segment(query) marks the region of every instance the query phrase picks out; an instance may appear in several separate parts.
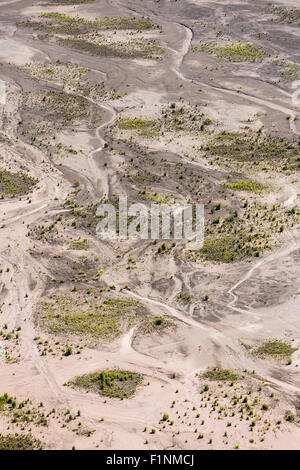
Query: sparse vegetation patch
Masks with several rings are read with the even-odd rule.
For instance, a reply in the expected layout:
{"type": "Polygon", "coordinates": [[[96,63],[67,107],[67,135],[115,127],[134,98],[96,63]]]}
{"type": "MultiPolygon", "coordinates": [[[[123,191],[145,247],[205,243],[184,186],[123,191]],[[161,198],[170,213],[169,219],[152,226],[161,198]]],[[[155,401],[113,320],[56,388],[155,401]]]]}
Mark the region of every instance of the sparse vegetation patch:
{"type": "Polygon", "coordinates": [[[146,128],[148,128],[154,125],[154,121],[149,121],[138,118],[134,118],[132,119],[128,119],[120,120],[118,123],[118,127],[121,129],[131,129],[138,130],[146,128]]]}
{"type": "Polygon", "coordinates": [[[58,38],[57,42],[61,45],[67,47],[95,55],[109,57],[132,58],[157,58],[163,53],[163,49],[155,44],[152,40],[145,43],[141,41],[136,41],[130,45],[129,43],[120,43],[112,45],[97,41],[97,42],[88,41],[82,38],[76,39],[62,38],[58,38]]]}
{"type": "Polygon", "coordinates": [[[227,184],[228,188],[233,190],[236,191],[243,191],[255,193],[259,194],[259,193],[263,192],[266,188],[267,187],[255,181],[243,180],[245,181],[240,181],[232,183],[227,184]]]}
{"type": "Polygon", "coordinates": [[[46,31],[50,33],[74,35],[79,34],[83,34],[105,30],[143,30],[152,29],[154,26],[149,20],[145,19],[140,20],[137,18],[131,18],[111,17],[97,18],[94,20],[86,20],[85,18],[77,16],[71,16],[63,13],[55,12],[49,12],[40,14],[38,21],[34,21],[28,20],[21,25],[38,30],[46,31]]]}
{"type": "Polygon", "coordinates": [[[0,170],[0,194],[5,195],[13,196],[24,195],[30,193],[35,185],[38,183],[38,180],[26,174],[21,172],[15,173],[5,170],[0,170]]]}
{"type": "Polygon", "coordinates": [[[269,8],[268,13],[273,14],[277,16],[279,22],[286,23],[291,23],[300,24],[300,9],[294,8],[288,8],[277,6],[271,6],[273,7],[269,8]]]}
{"type": "Polygon", "coordinates": [[[275,165],[295,164],[300,154],[299,147],[293,143],[289,142],[283,138],[279,137],[263,136],[261,132],[255,133],[248,132],[234,133],[223,131],[212,139],[213,140],[202,149],[210,155],[225,158],[242,162],[248,162],[257,165],[261,162],[269,162],[275,165]]]}
{"type": "Polygon", "coordinates": [[[87,4],[94,3],[95,0],[51,0],[46,4],[49,5],[53,5],[51,4],[60,5],[74,5],[87,4]]]}
{"type": "Polygon", "coordinates": [[[234,382],[241,378],[240,374],[237,373],[229,369],[221,369],[217,367],[211,367],[206,370],[202,375],[203,378],[206,378],[210,380],[217,381],[227,381],[234,382]]]}
{"type": "Polygon", "coordinates": [[[252,354],[265,359],[269,357],[276,359],[287,359],[289,360],[291,356],[298,348],[292,347],[293,346],[289,343],[279,339],[269,339],[257,347],[252,350],[252,354]]]}
{"type": "Polygon", "coordinates": [[[221,45],[215,42],[210,43],[200,42],[201,50],[210,54],[212,54],[220,58],[229,60],[231,62],[262,62],[265,58],[271,55],[261,46],[256,46],[250,43],[243,44],[242,42],[223,45],[221,45]]]}
{"type": "Polygon", "coordinates": [[[13,451],[36,450],[41,450],[42,446],[41,442],[33,437],[32,435],[28,434],[8,434],[6,435],[0,434],[0,451],[13,451]]]}
{"type": "Polygon", "coordinates": [[[234,261],[240,253],[239,245],[239,241],[237,237],[230,235],[219,236],[215,235],[217,236],[206,237],[204,241],[204,245],[201,252],[205,258],[210,261],[215,261],[228,263],[234,261]]]}
{"type": "Polygon", "coordinates": [[[165,330],[169,328],[174,328],[177,326],[176,325],[173,318],[166,315],[162,315],[164,316],[152,316],[146,317],[139,327],[138,332],[139,333],[144,335],[145,334],[159,333],[160,334],[165,330]]]}
{"type": "Polygon", "coordinates": [[[129,398],[134,395],[138,386],[142,384],[143,380],[143,375],[141,374],[125,370],[115,370],[109,371],[101,371],[76,377],[76,378],[66,384],[73,387],[83,389],[87,391],[97,393],[103,396],[114,398],[129,398]]]}
{"type": "Polygon", "coordinates": [[[41,32],[40,38],[50,41],[54,41],[63,46],[75,49],[95,55],[130,58],[159,58],[164,52],[163,48],[159,46],[155,39],[146,39],[139,34],[143,31],[156,28],[147,18],[140,19],[136,18],[107,17],[90,20],[77,16],[70,16],[63,13],[55,12],[41,13],[38,18],[21,23],[21,25],[41,32]],[[134,40],[130,35],[120,38],[114,35],[100,34],[101,31],[122,31],[133,32],[138,35],[134,40]]]}
{"type": "Polygon", "coordinates": [[[48,301],[41,305],[37,320],[42,328],[50,333],[57,335],[68,335],[87,337],[96,340],[101,338],[112,339],[126,331],[136,323],[138,319],[138,302],[130,299],[114,298],[113,297],[97,298],[91,293],[86,296],[82,293],[78,292],[74,292],[72,297],[68,296],[61,297],[52,294],[48,301]]]}
{"type": "Polygon", "coordinates": [[[283,59],[277,59],[273,61],[273,63],[281,68],[281,75],[285,80],[292,81],[299,79],[300,75],[300,65],[299,63],[291,62],[288,61],[283,59]]]}

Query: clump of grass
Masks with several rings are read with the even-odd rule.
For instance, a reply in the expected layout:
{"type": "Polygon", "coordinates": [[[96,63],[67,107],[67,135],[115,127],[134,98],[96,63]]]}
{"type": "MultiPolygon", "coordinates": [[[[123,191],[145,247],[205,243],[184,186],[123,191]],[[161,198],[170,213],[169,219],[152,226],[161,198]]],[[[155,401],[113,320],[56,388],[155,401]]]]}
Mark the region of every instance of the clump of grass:
{"type": "Polygon", "coordinates": [[[285,80],[294,81],[292,80],[297,80],[300,76],[300,65],[296,63],[285,61],[287,60],[281,59],[277,59],[273,61],[274,65],[281,67],[281,75],[285,80]]]}
{"type": "Polygon", "coordinates": [[[238,239],[233,235],[226,235],[216,236],[205,237],[203,248],[201,249],[201,253],[204,258],[209,261],[214,261],[227,263],[235,261],[240,250],[238,247],[239,243],[238,239]]]}
{"type": "Polygon", "coordinates": [[[200,43],[202,51],[215,55],[220,58],[226,59],[232,62],[262,62],[265,57],[270,55],[264,48],[260,46],[256,46],[250,43],[244,44],[240,42],[236,43],[232,43],[227,45],[221,45],[215,42],[211,43],[204,43],[202,42],[200,43]]]}
{"type": "Polygon", "coordinates": [[[287,8],[276,6],[271,6],[273,7],[269,8],[268,13],[272,14],[277,15],[278,19],[279,22],[286,23],[291,23],[300,24],[300,9],[294,8],[287,8]]]}
{"type": "Polygon", "coordinates": [[[295,420],[295,416],[290,412],[288,410],[285,414],[285,420],[291,422],[293,422],[295,420]]]}
{"type": "Polygon", "coordinates": [[[262,192],[266,189],[266,186],[254,181],[244,180],[227,184],[227,188],[237,191],[243,191],[250,192],[258,194],[262,192]]]}
{"type": "Polygon", "coordinates": [[[13,400],[11,396],[10,398],[6,392],[3,396],[0,396],[0,411],[4,411],[3,410],[6,404],[11,404],[13,400]]]}
{"type": "Polygon", "coordinates": [[[106,17],[102,18],[97,18],[96,21],[99,26],[104,30],[139,30],[137,31],[153,29],[155,27],[153,23],[149,20],[144,18],[145,19],[139,19],[135,17],[131,18],[123,17],[106,17]]]}
{"type": "Polygon", "coordinates": [[[32,435],[28,434],[27,435],[23,434],[16,434],[14,435],[10,434],[6,435],[0,434],[0,451],[15,450],[19,451],[28,450],[41,450],[42,446],[41,442],[33,437],[32,435]]]}
{"type": "Polygon", "coordinates": [[[192,299],[192,296],[186,292],[185,291],[181,291],[177,296],[177,300],[180,302],[185,303],[190,303],[192,299]]]}
{"type": "Polygon", "coordinates": [[[45,4],[48,5],[53,5],[51,4],[60,5],[72,5],[87,4],[94,3],[95,0],[52,0],[45,4]]]}
{"type": "Polygon", "coordinates": [[[171,195],[167,194],[157,193],[159,192],[151,193],[147,193],[146,190],[144,190],[139,192],[139,194],[142,200],[147,200],[155,202],[158,204],[172,204],[176,201],[175,200],[171,195]]]}
{"type": "Polygon", "coordinates": [[[211,367],[206,370],[202,375],[203,378],[206,378],[213,381],[228,381],[232,382],[236,381],[241,377],[237,373],[229,369],[221,369],[217,367],[211,367]]]}
{"type": "Polygon", "coordinates": [[[118,123],[118,127],[121,129],[129,129],[138,130],[148,128],[154,125],[154,121],[148,121],[138,118],[134,118],[132,119],[128,119],[120,120],[118,123]]]}
{"type": "Polygon", "coordinates": [[[125,370],[111,370],[106,371],[99,371],[89,374],[79,376],[66,384],[66,385],[86,390],[91,392],[98,393],[102,396],[113,398],[129,398],[134,395],[138,386],[142,384],[144,376],[142,374],[125,370]]]}
{"type": "Polygon", "coordinates": [[[287,342],[283,341],[279,339],[269,339],[257,347],[252,350],[252,354],[262,358],[266,358],[271,357],[277,359],[289,359],[294,352],[298,350],[298,348],[293,348],[291,344],[287,342]]]}
{"type": "Polygon", "coordinates": [[[70,249],[77,250],[88,250],[89,248],[89,242],[85,239],[83,240],[78,240],[71,243],[70,248],[70,249]]]}

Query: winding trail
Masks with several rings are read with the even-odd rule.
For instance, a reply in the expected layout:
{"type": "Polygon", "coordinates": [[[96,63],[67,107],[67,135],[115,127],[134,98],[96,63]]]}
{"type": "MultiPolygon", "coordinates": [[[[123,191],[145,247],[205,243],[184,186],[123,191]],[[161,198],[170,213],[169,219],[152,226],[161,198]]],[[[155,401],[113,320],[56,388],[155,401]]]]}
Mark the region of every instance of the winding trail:
{"type": "Polygon", "coordinates": [[[208,331],[212,331],[212,329],[208,327],[204,326],[198,322],[188,317],[174,308],[166,304],[156,300],[151,299],[147,297],[144,297],[135,293],[131,291],[126,291],[126,294],[144,302],[161,308],[168,311],[171,316],[175,318],[176,318],[184,323],[202,330],[208,331]]]}
{"type": "Polygon", "coordinates": [[[48,206],[49,202],[46,202],[37,208],[27,212],[21,214],[21,215],[5,219],[0,221],[1,224],[8,225],[15,222],[19,220],[27,217],[39,212],[48,206]]]}
{"type": "Polygon", "coordinates": [[[16,3],[18,3],[23,0],[9,0],[7,1],[1,2],[0,4],[0,8],[4,6],[9,5],[16,3]]]}
{"type": "Polygon", "coordinates": [[[115,111],[114,107],[105,102],[101,102],[99,103],[95,100],[89,97],[77,92],[71,91],[66,92],[75,96],[83,98],[99,108],[105,109],[107,111],[111,114],[111,117],[96,128],[96,136],[100,143],[99,147],[91,151],[88,156],[88,162],[90,171],[90,175],[93,175],[94,180],[91,184],[91,188],[92,192],[95,191],[98,195],[98,186],[102,187],[101,188],[101,192],[102,196],[108,195],[109,191],[108,179],[102,173],[99,169],[95,161],[96,154],[104,150],[105,146],[105,141],[99,132],[104,129],[110,125],[114,122],[117,116],[116,109],[115,111]],[[97,178],[95,182],[95,177],[97,178]],[[94,187],[97,186],[97,188],[94,187]]]}

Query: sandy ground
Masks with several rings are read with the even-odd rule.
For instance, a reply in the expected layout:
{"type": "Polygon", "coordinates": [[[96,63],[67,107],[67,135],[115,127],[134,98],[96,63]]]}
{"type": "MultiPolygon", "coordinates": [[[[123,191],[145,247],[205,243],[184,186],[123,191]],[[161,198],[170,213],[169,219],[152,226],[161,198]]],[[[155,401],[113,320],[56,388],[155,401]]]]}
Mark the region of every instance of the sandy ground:
{"type": "MultiPolygon", "coordinates": [[[[292,103],[290,83],[276,82],[256,65],[247,70],[247,65],[227,63],[213,74],[205,66],[216,67],[218,60],[202,53],[192,53],[191,48],[201,35],[201,27],[192,25],[207,18],[225,21],[224,10],[234,38],[244,37],[234,21],[248,14],[242,7],[248,6],[251,27],[255,24],[262,2],[202,1],[162,2],[154,6],[152,1],[113,0],[78,6],[41,6],[39,1],[20,0],[0,2],[0,78],[7,83],[7,104],[0,107],[1,130],[8,140],[1,140],[1,166],[12,171],[26,170],[40,181],[29,197],[4,198],[0,203],[0,276],[1,326],[7,324],[9,331],[21,327],[15,352],[19,360],[0,364],[0,393],[8,393],[19,401],[30,398],[35,408],[43,401],[46,410],[57,409],[62,415],[68,409],[74,414],[80,408],[82,426],[92,434],[72,432],[72,425],[62,426],[60,421],[50,418],[48,427],[32,426],[32,432],[50,449],[163,449],[299,449],[299,350],[293,354],[291,364],[262,359],[249,354],[249,349],[268,338],[281,338],[300,348],[299,323],[300,301],[300,236],[296,226],[286,231],[279,247],[261,257],[227,265],[156,257],[142,244],[99,242],[92,232],[75,232],[68,223],[50,243],[29,236],[32,228],[48,224],[67,211],[64,201],[77,197],[74,179],[80,179],[79,201],[83,206],[127,190],[118,172],[126,166],[131,155],[138,155],[141,149],[164,156],[175,168],[180,162],[214,182],[224,180],[223,171],[200,158],[194,148],[198,138],[185,131],[175,137],[169,134],[152,139],[131,137],[113,128],[118,119],[130,118],[159,119],[161,107],[182,97],[189,103],[200,103],[219,130],[238,131],[249,118],[254,120],[252,129],[264,128],[292,139],[298,139],[300,128],[296,117],[300,109],[292,103]],[[52,292],[70,292],[72,284],[68,277],[66,286],[51,285],[55,262],[53,257],[59,253],[65,262],[78,260],[82,253],[68,251],[67,243],[79,237],[88,238],[92,248],[84,262],[97,259],[103,270],[101,287],[114,285],[117,293],[140,302],[145,311],[155,316],[168,315],[176,327],[152,334],[141,334],[136,325],[111,342],[102,342],[95,347],[85,347],[80,355],[42,354],[34,337],[51,338],[36,325],[36,313],[41,301],[52,292]],[[57,131],[56,138],[65,145],[84,150],[82,154],[50,153],[29,140],[18,129],[17,121],[24,120],[26,133],[35,122],[24,119],[21,98],[22,92],[56,89],[44,82],[25,76],[22,67],[29,63],[53,63],[59,58],[62,63],[68,62],[95,71],[97,81],[103,80],[110,89],[114,88],[123,96],[115,100],[90,98],[77,89],[67,93],[82,98],[102,112],[101,124],[90,129],[81,122],[57,131]],[[95,57],[47,42],[17,24],[27,18],[36,15],[41,11],[72,12],[90,19],[100,16],[146,16],[162,27],[162,34],[156,34],[165,50],[164,58],[157,62],[153,60],[95,57]],[[145,375],[144,384],[131,399],[115,400],[63,386],[75,376],[108,368],[117,368],[139,372],[145,375]],[[244,380],[235,384],[209,382],[209,392],[200,393],[207,381],[197,375],[214,366],[247,372],[244,380]],[[233,412],[232,395],[248,395],[250,387],[259,398],[255,411],[256,427],[249,427],[249,419],[233,412]],[[186,306],[179,303],[177,297],[184,289],[193,294],[193,300],[186,306]],[[124,257],[129,253],[138,260],[130,271],[124,257]],[[288,411],[297,417],[292,423],[284,419],[288,411]],[[224,409],[212,408],[211,403],[215,398],[224,409]],[[206,292],[213,301],[205,304],[201,299],[206,292]],[[164,412],[170,415],[167,423],[161,421],[164,412]],[[41,256],[33,257],[30,250],[41,252],[41,256]],[[268,403],[268,411],[262,411],[262,403],[268,403]]],[[[260,173],[258,179],[271,181],[276,188],[264,201],[273,204],[280,202],[288,209],[296,205],[300,193],[299,174],[260,173]]],[[[176,195],[175,182],[169,187],[163,181],[158,189],[176,195]]],[[[10,418],[5,415],[0,418],[0,431],[6,432],[10,418]]],[[[10,431],[19,432],[18,424],[9,424],[10,431]]],[[[296,7],[298,2],[276,2],[296,7]]],[[[299,46],[299,28],[295,28],[299,46]]]]}

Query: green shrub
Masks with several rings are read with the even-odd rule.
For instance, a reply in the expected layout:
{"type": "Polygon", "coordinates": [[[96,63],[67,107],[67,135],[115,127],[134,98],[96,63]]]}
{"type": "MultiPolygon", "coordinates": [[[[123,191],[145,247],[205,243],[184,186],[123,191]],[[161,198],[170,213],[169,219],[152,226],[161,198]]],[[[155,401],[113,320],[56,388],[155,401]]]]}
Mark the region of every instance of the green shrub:
{"type": "Polygon", "coordinates": [[[231,370],[227,369],[222,369],[215,367],[211,367],[206,370],[202,375],[203,378],[207,378],[213,381],[235,381],[239,379],[240,378],[239,374],[238,374],[231,370]]]}
{"type": "Polygon", "coordinates": [[[259,194],[260,193],[267,188],[266,187],[266,186],[254,181],[250,181],[244,180],[246,181],[240,181],[228,184],[227,185],[228,188],[237,191],[244,191],[251,192],[259,194]]]}

